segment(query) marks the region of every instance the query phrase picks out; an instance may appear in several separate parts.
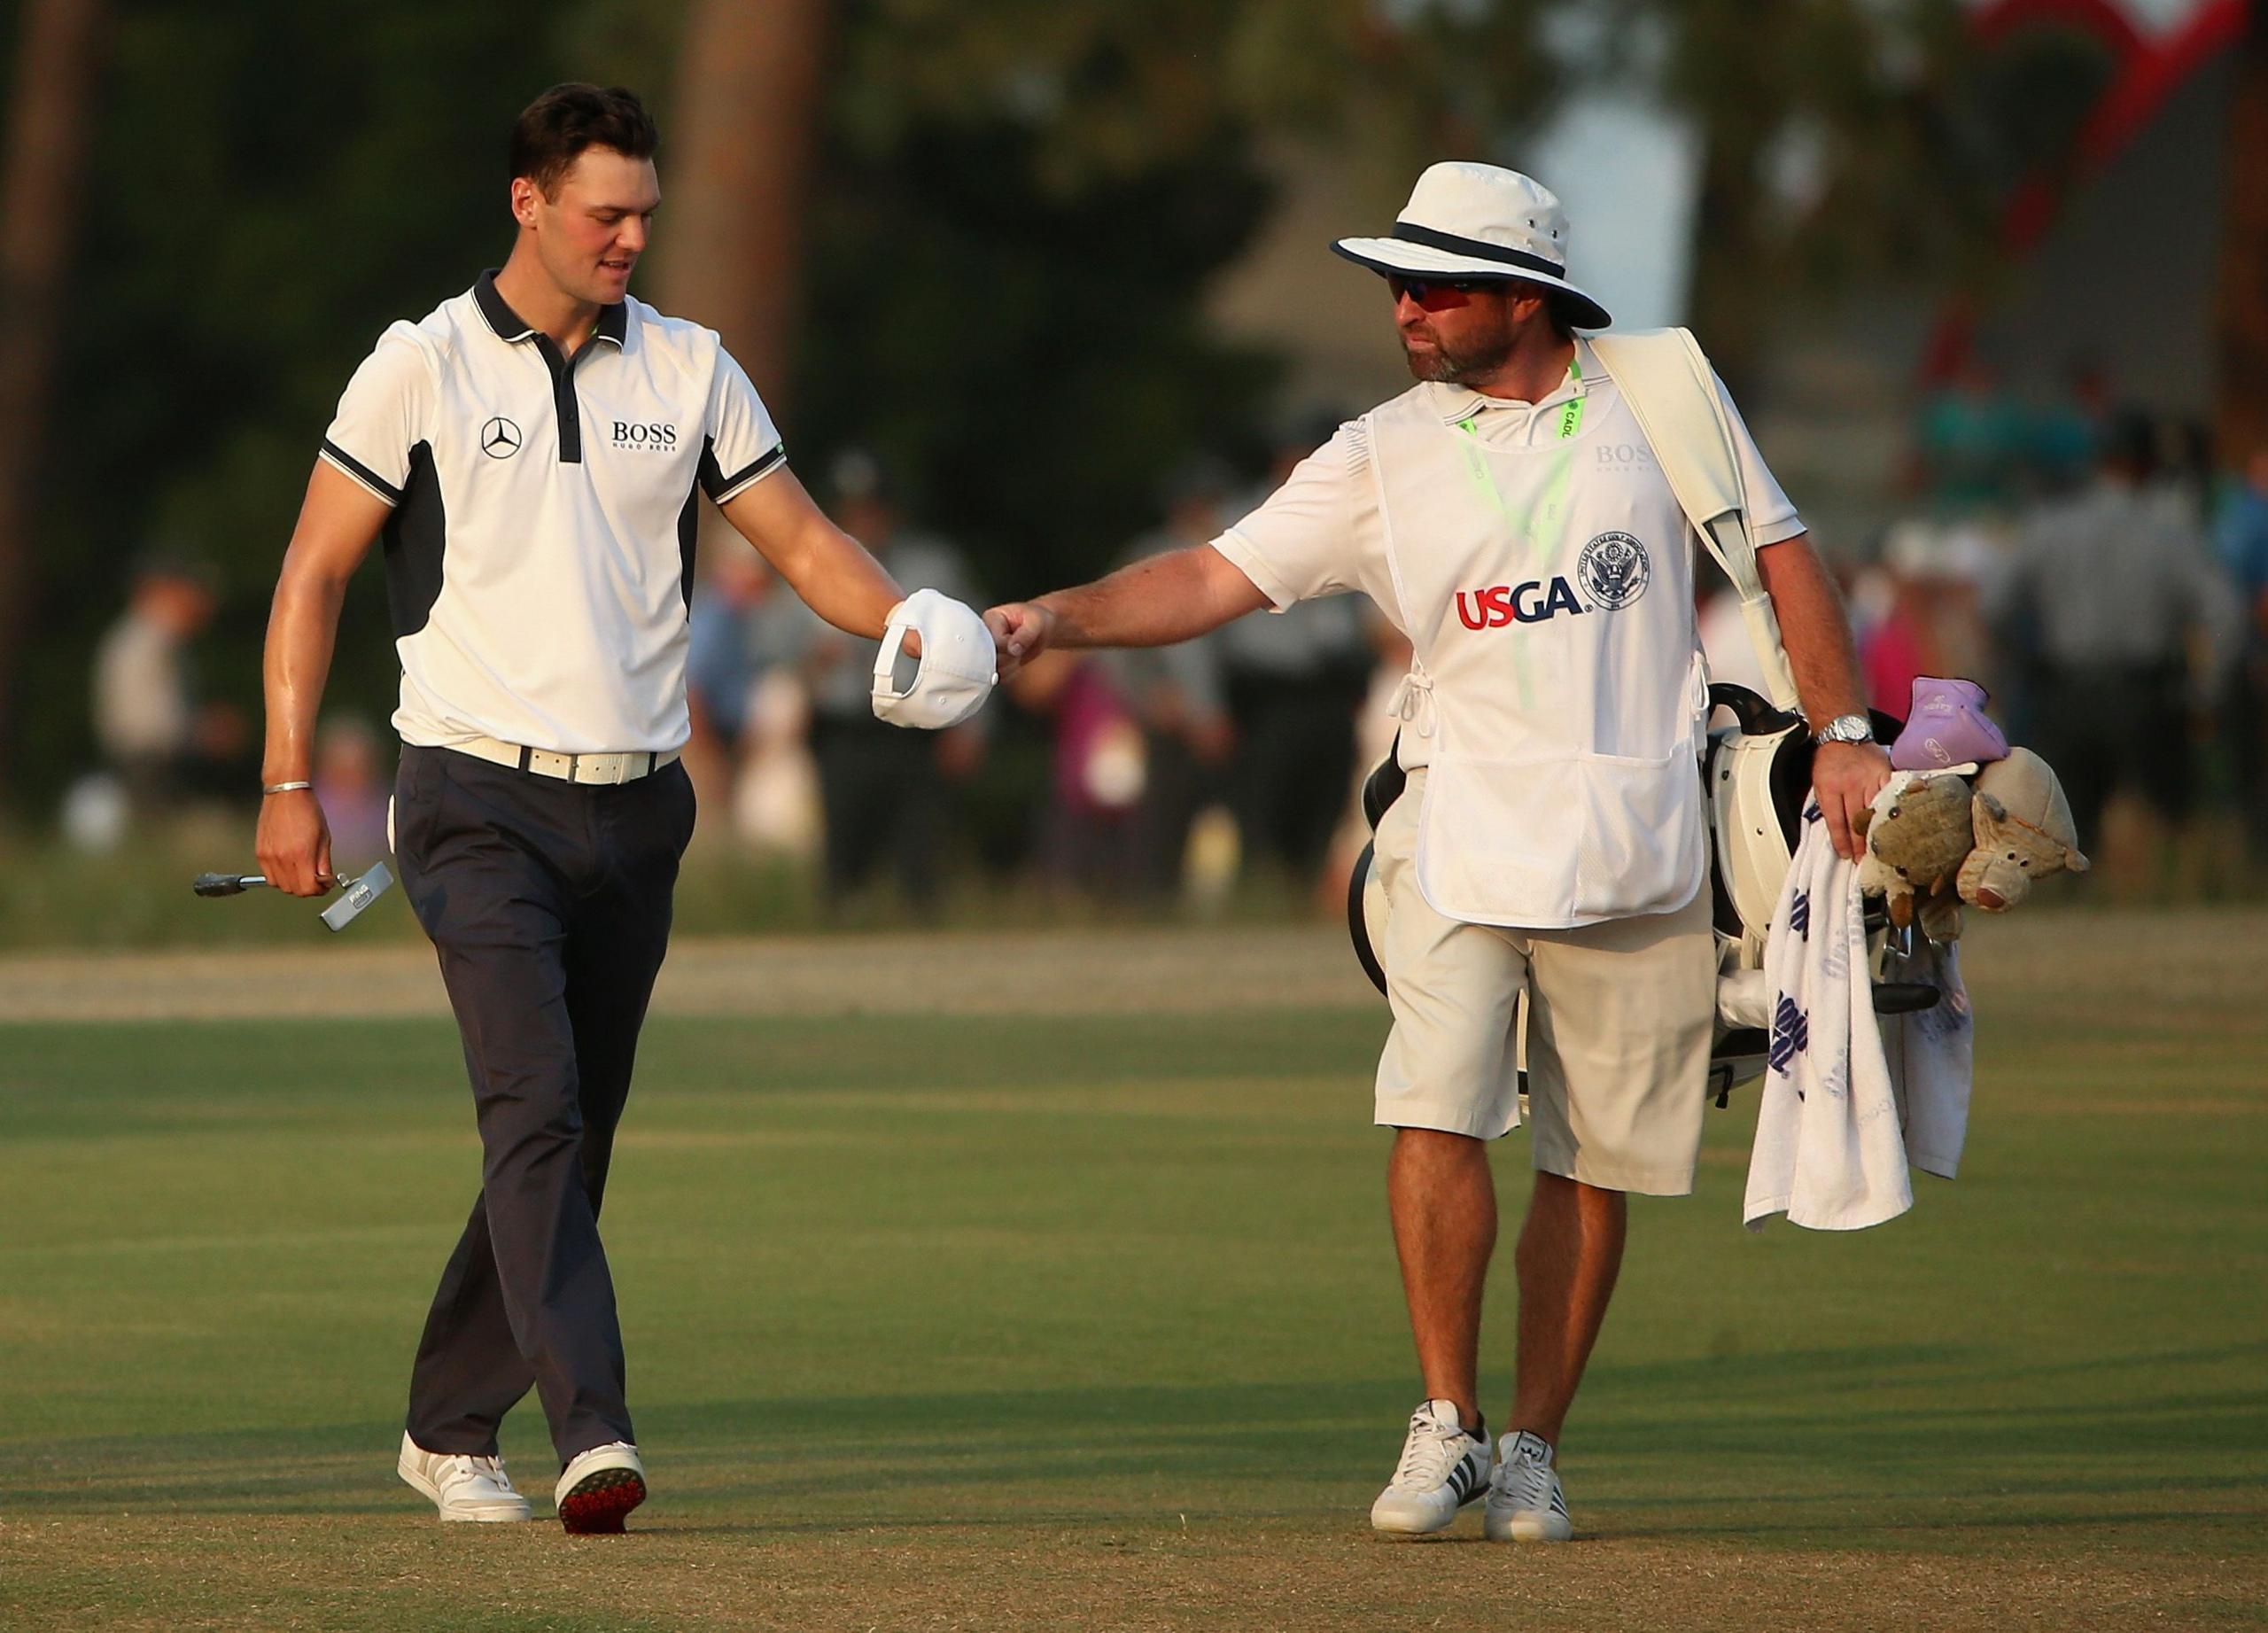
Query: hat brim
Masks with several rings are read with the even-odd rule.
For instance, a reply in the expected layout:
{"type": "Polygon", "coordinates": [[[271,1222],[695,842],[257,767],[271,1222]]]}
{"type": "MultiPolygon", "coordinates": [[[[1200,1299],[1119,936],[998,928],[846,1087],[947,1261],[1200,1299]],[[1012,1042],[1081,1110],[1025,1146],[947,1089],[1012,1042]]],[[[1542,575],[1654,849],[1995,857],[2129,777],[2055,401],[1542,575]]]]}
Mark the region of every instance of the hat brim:
{"type": "Polygon", "coordinates": [[[1591,330],[1611,328],[1612,316],[1596,300],[1565,280],[1544,273],[1508,268],[1503,264],[1405,239],[1358,237],[1337,240],[1331,247],[1339,255],[1382,275],[1526,283],[1559,292],[1566,303],[1568,321],[1575,327],[1591,330]]]}

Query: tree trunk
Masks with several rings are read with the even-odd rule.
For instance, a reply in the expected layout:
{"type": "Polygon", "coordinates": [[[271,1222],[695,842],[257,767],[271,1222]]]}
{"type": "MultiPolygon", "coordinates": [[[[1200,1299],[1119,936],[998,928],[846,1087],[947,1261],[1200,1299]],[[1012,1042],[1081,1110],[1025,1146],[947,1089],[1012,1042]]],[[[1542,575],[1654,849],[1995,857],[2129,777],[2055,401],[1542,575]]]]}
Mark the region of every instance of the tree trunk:
{"type": "Polygon", "coordinates": [[[1705,150],[1697,204],[1689,320],[1697,337],[1737,401],[1751,389],[1763,346],[1766,291],[1780,286],[1779,270],[1769,266],[1759,202],[1761,157],[1786,109],[1786,88],[1775,81],[1782,67],[1755,41],[1787,30],[1794,21],[1783,0],[1708,1],[1682,7],[1683,32],[1677,46],[1684,99],[1700,127],[1705,150]]]}
{"type": "Polygon", "coordinates": [[[106,9],[102,0],[26,0],[8,121],[4,187],[12,218],[9,231],[0,235],[0,425],[8,429],[0,439],[0,744],[10,739],[17,673],[34,590],[31,552],[40,448],[61,303],[81,193],[80,182],[106,9]]]}
{"type": "Polygon", "coordinates": [[[810,176],[815,156],[827,9],[826,0],[693,0],[686,13],[672,129],[664,132],[663,181],[667,206],[660,222],[658,297],[664,310],[715,328],[774,411],[787,396],[799,312],[810,176]]]}
{"type": "Polygon", "coordinates": [[[2224,461],[2238,464],[2256,450],[2268,448],[2268,0],[2251,0],[2237,48],[2237,81],[2229,125],[2218,322],[2221,364],[2218,416],[2224,461]]]}

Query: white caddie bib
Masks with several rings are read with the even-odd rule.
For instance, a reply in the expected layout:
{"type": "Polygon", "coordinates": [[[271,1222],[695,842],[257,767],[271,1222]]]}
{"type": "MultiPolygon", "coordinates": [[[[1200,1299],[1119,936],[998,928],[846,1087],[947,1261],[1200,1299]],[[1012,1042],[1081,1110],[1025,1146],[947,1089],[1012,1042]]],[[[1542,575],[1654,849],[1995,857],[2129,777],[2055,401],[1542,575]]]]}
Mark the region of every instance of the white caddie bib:
{"type": "Polygon", "coordinates": [[[1544,410],[1527,447],[1495,447],[1442,414],[1458,400],[1436,387],[1414,390],[1366,416],[1387,556],[1417,657],[1416,684],[1431,694],[1412,724],[1431,735],[1415,875],[1424,899],[1446,917],[1506,927],[1552,929],[1676,909],[1690,900],[1705,878],[1706,819],[1698,766],[1708,708],[1694,608],[1693,554],[1686,520],[1620,393],[1602,379],[1573,403],[1544,410]]]}

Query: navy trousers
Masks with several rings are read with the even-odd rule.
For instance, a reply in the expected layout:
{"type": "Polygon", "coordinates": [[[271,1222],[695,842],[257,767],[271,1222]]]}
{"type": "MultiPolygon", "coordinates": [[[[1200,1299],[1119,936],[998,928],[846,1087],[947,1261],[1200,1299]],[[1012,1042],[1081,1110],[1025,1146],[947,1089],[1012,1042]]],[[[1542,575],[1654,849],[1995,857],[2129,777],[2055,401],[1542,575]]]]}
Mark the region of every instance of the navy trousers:
{"type": "Polygon", "coordinates": [[[694,792],[680,763],[624,785],[589,786],[548,779],[445,750],[405,747],[396,781],[395,848],[405,892],[434,946],[460,1030],[483,1148],[481,1188],[433,1299],[413,1369],[407,1428],[421,1448],[447,1454],[493,1455],[501,1418],[533,1386],[562,1463],[598,1444],[635,1439],[625,1398],[625,1359],[611,1276],[596,1227],[614,1135],[629,1089],[639,1033],[668,939],[677,870],[694,823],[694,792]]]}

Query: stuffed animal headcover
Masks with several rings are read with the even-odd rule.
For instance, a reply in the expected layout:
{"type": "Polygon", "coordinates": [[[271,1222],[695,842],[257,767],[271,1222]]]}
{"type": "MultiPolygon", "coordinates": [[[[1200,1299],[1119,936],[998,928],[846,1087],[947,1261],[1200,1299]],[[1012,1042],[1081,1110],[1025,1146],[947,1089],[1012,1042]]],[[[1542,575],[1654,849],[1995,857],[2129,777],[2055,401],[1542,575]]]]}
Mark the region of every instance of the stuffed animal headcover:
{"type": "Polygon", "coordinates": [[[1925,934],[1937,942],[1958,937],[1961,927],[1954,883],[1973,846],[1971,794],[1967,782],[1957,774],[1898,773],[1872,802],[1864,827],[1865,848],[1860,864],[1859,883],[1862,893],[1885,896],[1891,921],[1903,929],[1921,918],[1925,934]]]}
{"type": "Polygon", "coordinates": [[[2078,849],[2076,828],[2066,797],[2053,769],[2037,753],[2017,747],[2006,758],[1984,767],[1977,777],[1972,804],[1975,846],[1960,867],[1956,883],[1960,899],[1990,912],[2004,912],[2023,900],[2036,880],[2060,872],[2083,873],[2090,867],[2089,859],[2078,849]]]}

